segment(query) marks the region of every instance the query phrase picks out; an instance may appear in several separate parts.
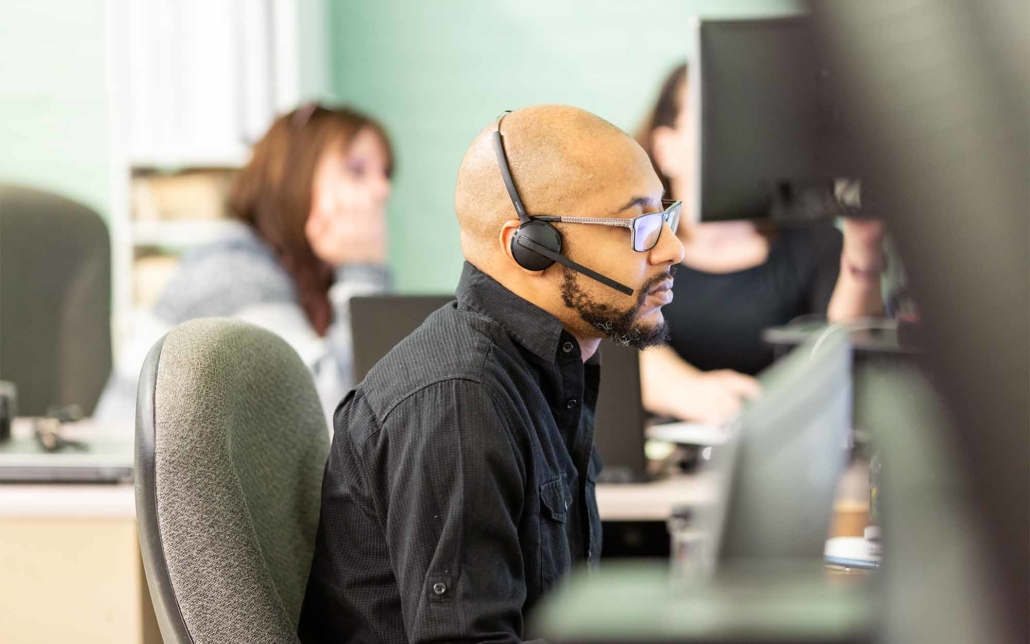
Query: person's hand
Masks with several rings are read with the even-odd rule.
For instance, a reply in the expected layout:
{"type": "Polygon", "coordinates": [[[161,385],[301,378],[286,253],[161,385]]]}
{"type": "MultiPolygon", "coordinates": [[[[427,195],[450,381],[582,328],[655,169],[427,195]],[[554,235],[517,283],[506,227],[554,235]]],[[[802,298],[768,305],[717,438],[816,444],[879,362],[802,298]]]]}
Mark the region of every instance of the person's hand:
{"type": "Polygon", "coordinates": [[[740,411],[745,400],[758,398],[761,393],[760,385],[755,378],[730,370],[718,370],[720,371],[700,372],[690,378],[683,389],[680,407],[677,414],[682,420],[717,425],[724,424],[740,411]]]}
{"type": "Polygon", "coordinates": [[[851,266],[864,271],[883,269],[884,259],[883,243],[885,232],[885,228],[882,221],[871,219],[845,218],[843,222],[844,248],[843,252],[846,262],[851,266]]]}
{"type": "Polygon", "coordinates": [[[341,191],[339,206],[331,210],[315,210],[306,224],[306,234],[317,257],[335,267],[345,264],[384,264],[386,260],[387,240],[384,202],[375,200],[369,194],[357,191],[341,191]]]}

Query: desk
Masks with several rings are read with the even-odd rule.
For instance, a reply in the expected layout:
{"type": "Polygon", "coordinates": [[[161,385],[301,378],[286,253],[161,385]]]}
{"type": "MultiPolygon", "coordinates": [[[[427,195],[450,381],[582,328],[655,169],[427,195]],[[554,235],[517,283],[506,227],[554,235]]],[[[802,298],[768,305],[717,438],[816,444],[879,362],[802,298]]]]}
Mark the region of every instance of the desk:
{"type": "MultiPolygon", "coordinates": [[[[596,488],[597,504],[602,521],[664,521],[671,516],[672,508],[679,505],[696,507],[713,503],[717,498],[719,488],[713,472],[708,472],[670,478],[644,483],[616,484],[599,484],[596,488]]],[[[868,465],[857,461],[846,470],[838,485],[831,536],[860,536],[868,521],[868,465]]]]}
{"type": "MultiPolygon", "coordinates": [[[[714,472],[703,472],[644,483],[624,484],[599,484],[595,490],[600,517],[607,524],[604,550],[612,553],[614,557],[665,556],[668,540],[664,524],[676,506],[684,506],[694,508],[712,504],[717,500],[719,492],[718,483],[714,472]],[[626,550],[619,542],[625,532],[626,542],[646,543],[626,550]],[[626,533],[627,528],[611,526],[617,522],[634,524],[633,534],[626,533]]],[[[828,537],[861,537],[868,522],[869,508],[868,465],[857,460],[846,470],[839,483],[828,537]]]]}
{"type": "Polygon", "coordinates": [[[131,644],[161,641],[143,571],[136,531],[134,493],[132,485],[6,485],[0,486],[0,628],[4,641],[32,644],[78,642],[131,644]]]}
{"type": "MultiPolygon", "coordinates": [[[[0,485],[0,632],[3,640],[27,644],[60,643],[148,643],[161,641],[143,572],[136,532],[134,492],[131,485],[80,484],[76,485],[7,485],[0,485]]],[[[603,522],[663,522],[677,505],[700,506],[714,502],[719,491],[711,472],[642,483],[597,485],[596,497],[603,522]]],[[[831,536],[860,536],[868,506],[861,500],[867,493],[865,471],[860,467],[851,469],[843,481],[835,511],[838,526],[846,515],[849,528],[831,530],[831,536]]]]}
{"type": "MultiPolygon", "coordinates": [[[[161,641],[153,613],[142,567],[136,531],[134,491],[131,485],[79,484],[55,485],[7,485],[0,485],[0,632],[4,641],[24,643],[75,642],[133,643],[161,641]]],[[[714,501],[716,492],[713,478],[706,475],[691,475],[646,483],[597,485],[597,500],[603,521],[665,521],[675,504],[698,505],[714,501]]],[[[14,430],[17,436],[31,431],[27,423],[19,422],[14,430]]],[[[82,433],[96,432],[83,423],[82,433]]]]}
{"type": "MultiPolygon", "coordinates": [[[[0,640],[22,644],[76,643],[135,644],[161,641],[142,567],[136,529],[134,487],[130,484],[0,484],[0,640]]],[[[132,431],[124,427],[98,428],[87,422],[79,423],[68,433],[95,434],[132,431]]],[[[31,423],[26,419],[18,419],[11,431],[16,436],[31,435],[31,423]]]]}
{"type": "Polygon", "coordinates": [[[716,500],[718,489],[715,478],[711,473],[680,476],[646,483],[600,484],[596,487],[596,495],[599,513],[602,521],[664,521],[670,517],[674,506],[686,506],[693,507],[710,504],[716,500]]]}
{"type": "MultiPolygon", "coordinates": [[[[131,485],[80,484],[76,485],[0,485],[0,632],[4,641],[32,644],[77,642],[119,644],[161,642],[142,569],[136,532],[134,492],[131,485]]],[[[597,498],[603,519],[610,521],[665,521],[675,503],[700,504],[714,499],[715,488],[709,479],[693,475],[651,483],[597,486],[597,498]]]]}

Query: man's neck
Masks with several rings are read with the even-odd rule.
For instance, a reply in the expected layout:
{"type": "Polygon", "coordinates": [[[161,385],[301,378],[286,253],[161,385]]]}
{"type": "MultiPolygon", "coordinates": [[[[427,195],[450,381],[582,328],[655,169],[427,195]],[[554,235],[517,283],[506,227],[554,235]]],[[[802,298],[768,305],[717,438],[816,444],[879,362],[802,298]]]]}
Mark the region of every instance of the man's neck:
{"type": "Polygon", "coordinates": [[[585,364],[596,352],[599,346],[601,339],[599,338],[585,338],[581,337],[566,327],[566,330],[575,337],[580,346],[582,359],[585,364]]]}
{"type": "Polygon", "coordinates": [[[562,322],[564,327],[577,341],[580,347],[583,361],[585,362],[591,358],[597,350],[600,342],[600,338],[592,337],[585,337],[572,330],[560,314],[556,312],[562,305],[560,296],[554,294],[541,296],[538,292],[526,287],[523,283],[486,262],[481,265],[477,265],[478,269],[491,277],[514,294],[546,311],[562,322]]]}

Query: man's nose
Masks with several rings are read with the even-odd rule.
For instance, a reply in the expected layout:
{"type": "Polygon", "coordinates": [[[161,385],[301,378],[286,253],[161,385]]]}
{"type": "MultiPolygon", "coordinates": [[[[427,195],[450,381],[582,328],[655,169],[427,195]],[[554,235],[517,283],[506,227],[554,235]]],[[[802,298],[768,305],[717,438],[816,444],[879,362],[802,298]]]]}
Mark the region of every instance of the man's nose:
{"type": "Polygon", "coordinates": [[[658,242],[651,252],[650,257],[651,264],[658,265],[666,263],[679,264],[684,259],[684,249],[682,243],[666,222],[663,225],[663,230],[658,242]]]}

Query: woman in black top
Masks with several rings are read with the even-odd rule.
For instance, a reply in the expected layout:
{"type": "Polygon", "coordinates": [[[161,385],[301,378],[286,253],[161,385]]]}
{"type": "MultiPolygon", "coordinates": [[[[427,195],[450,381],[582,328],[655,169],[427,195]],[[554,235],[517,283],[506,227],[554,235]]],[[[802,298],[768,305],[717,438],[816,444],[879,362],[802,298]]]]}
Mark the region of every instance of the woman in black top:
{"type": "MultiPolygon", "coordinates": [[[[644,405],[652,412],[697,422],[722,423],[736,413],[745,399],[759,395],[759,386],[753,376],[773,362],[772,350],[761,341],[761,331],[805,315],[826,315],[832,322],[882,313],[880,278],[885,262],[882,247],[883,229],[880,222],[845,220],[843,236],[832,224],[791,229],[772,227],[750,221],[699,224],[695,213],[687,211],[679,231],[686,255],[675,277],[673,302],[663,309],[672,331],[670,345],[644,351],[641,360],[644,405]]],[[[651,118],[639,137],[669,195],[691,205],[692,145],[686,118],[687,65],[681,65],[667,78],[651,118]]]]}

